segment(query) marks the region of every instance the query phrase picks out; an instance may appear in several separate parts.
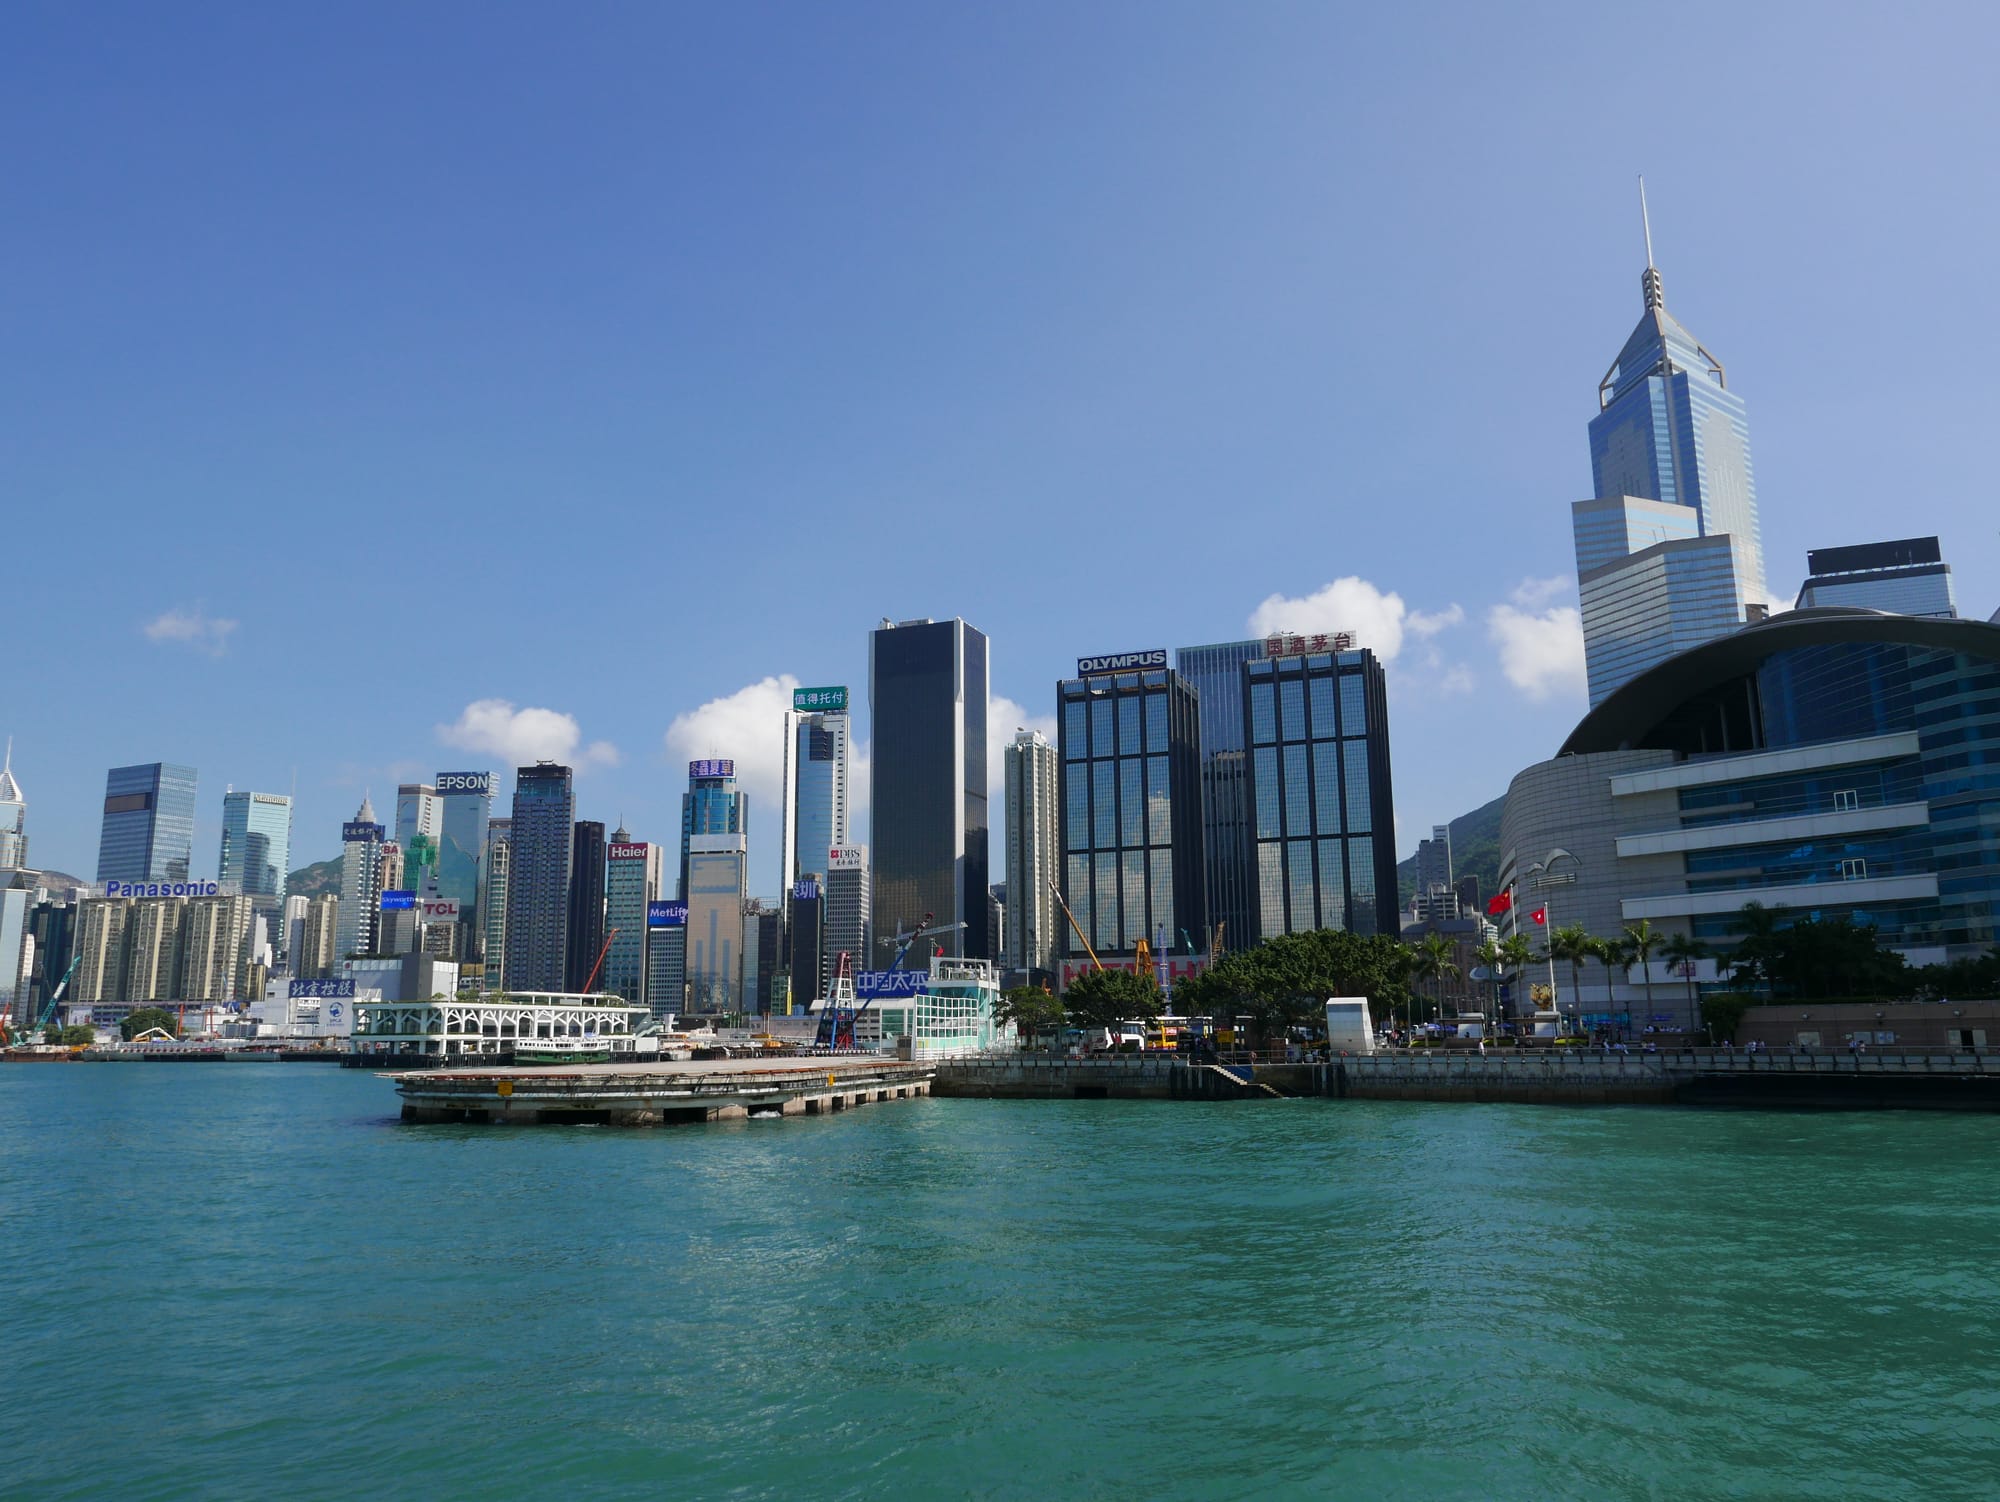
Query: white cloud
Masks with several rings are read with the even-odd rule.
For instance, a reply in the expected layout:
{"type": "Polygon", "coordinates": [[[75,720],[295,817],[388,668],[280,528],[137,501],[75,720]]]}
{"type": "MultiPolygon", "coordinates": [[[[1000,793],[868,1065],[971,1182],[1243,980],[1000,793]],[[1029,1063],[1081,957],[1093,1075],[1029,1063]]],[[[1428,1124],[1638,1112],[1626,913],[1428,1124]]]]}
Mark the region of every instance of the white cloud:
{"type": "Polygon", "coordinates": [[[1438,685],[1440,695],[1446,697],[1469,695],[1475,691],[1476,679],[1471,669],[1466,664],[1455,664],[1443,673],[1438,685]]]}
{"type": "Polygon", "coordinates": [[[216,657],[224,656],[231,635],[238,627],[238,620],[210,617],[198,603],[192,610],[169,609],[141,628],[148,639],[156,643],[184,644],[216,657]]]}
{"type": "Polygon", "coordinates": [[[1274,594],[1263,601],[1249,618],[1248,629],[1253,636],[1351,631],[1357,646],[1371,649],[1383,663],[1392,662],[1401,651],[1406,634],[1425,639],[1464,620],[1464,611],[1456,603],[1436,612],[1411,611],[1398,593],[1386,592],[1359,576],[1345,576],[1300,599],[1274,594]]]}
{"type": "Polygon", "coordinates": [[[675,761],[721,758],[734,760],[739,788],[753,800],[752,827],[770,830],[775,839],[781,810],[784,756],[784,714],[792,708],[792,692],[802,685],[794,675],[782,674],[765,678],[675,717],[664,734],[664,745],[675,761]],[[761,821],[755,809],[759,806],[767,811],[761,821]]]}
{"type": "MultiPolygon", "coordinates": [[[[1004,752],[1019,729],[1038,731],[1053,745],[1057,738],[1057,722],[1054,715],[1033,715],[1021,704],[1003,696],[989,697],[987,709],[989,829],[1001,829],[1004,810],[1005,769],[1004,752]]],[[[1005,879],[1003,871],[990,877],[994,883],[1005,879]]]]}
{"type": "Polygon", "coordinates": [[[1574,606],[1555,606],[1533,611],[1502,603],[1491,608],[1487,617],[1488,636],[1498,648],[1501,670],[1509,682],[1537,702],[1557,696],[1583,698],[1588,692],[1580,611],[1574,606]]]}
{"type": "Polygon", "coordinates": [[[454,723],[434,727],[440,743],[470,752],[492,755],[508,766],[517,767],[546,759],[581,768],[616,765],[621,756],[609,741],[585,743],[575,717],[552,709],[533,707],[518,708],[510,701],[496,698],[478,700],[466,706],[454,723]]]}
{"type": "Polygon", "coordinates": [[[1535,611],[1543,609],[1559,598],[1573,595],[1576,587],[1574,581],[1565,575],[1525,579],[1510,593],[1512,604],[1528,611],[1535,611]]]}

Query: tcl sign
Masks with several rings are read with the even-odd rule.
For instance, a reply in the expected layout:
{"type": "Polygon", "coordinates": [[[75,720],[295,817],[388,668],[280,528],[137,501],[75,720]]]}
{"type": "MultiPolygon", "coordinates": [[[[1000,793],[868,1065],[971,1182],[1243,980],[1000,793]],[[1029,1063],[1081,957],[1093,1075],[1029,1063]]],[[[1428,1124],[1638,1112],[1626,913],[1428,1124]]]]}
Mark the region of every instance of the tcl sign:
{"type": "Polygon", "coordinates": [[[867,847],[831,847],[829,851],[829,870],[856,870],[865,868],[867,857],[867,847]]]}
{"type": "Polygon", "coordinates": [[[460,915],[460,905],[458,901],[449,899],[427,899],[420,904],[424,922],[457,922],[460,915]]]}
{"type": "Polygon", "coordinates": [[[607,846],[607,859],[612,860],[644,860],[648,854],[649,846],[645,843],[612,843],[607,846]]]}

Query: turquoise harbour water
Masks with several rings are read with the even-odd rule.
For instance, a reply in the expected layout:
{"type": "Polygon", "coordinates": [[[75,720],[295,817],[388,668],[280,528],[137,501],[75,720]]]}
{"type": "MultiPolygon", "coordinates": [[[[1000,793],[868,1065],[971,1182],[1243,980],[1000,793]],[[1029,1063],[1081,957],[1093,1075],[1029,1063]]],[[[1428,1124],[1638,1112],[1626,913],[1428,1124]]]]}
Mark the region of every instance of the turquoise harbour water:
{"type": "Polygon", "coordinates": [[[829,1117],[652,1131],[402,1126],[386,1081],[319,1065],[0,1066],[0,1236],[9,1287],[0,1368],[0,1497],[24,1498],[770,1497],[1940,1498],[2000,1496],[2000,1120],[1909,1114],[1835,1116],[1360,1103],[906,1102],[829,1117]]]}

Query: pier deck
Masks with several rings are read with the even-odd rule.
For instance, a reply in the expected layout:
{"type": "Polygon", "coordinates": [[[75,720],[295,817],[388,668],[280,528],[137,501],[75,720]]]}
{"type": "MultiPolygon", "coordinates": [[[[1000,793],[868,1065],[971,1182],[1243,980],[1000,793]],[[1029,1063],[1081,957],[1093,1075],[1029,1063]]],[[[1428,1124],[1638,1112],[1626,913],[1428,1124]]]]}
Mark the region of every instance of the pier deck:
{"type": "Polygon", "coordinates": [[[935,1066],[873,1057],[825,1057],[795,1060],[744,1059],[613,1063],[560,1068],[506,1067],[389,1073],[402,1097],[402,1119],[412,1122],[481,1122],[499,1124],[568,1124],[663,1125],[764,1116],[828,1114],[875,1102],[918,1097],[930,1093],[935,1066]]]}

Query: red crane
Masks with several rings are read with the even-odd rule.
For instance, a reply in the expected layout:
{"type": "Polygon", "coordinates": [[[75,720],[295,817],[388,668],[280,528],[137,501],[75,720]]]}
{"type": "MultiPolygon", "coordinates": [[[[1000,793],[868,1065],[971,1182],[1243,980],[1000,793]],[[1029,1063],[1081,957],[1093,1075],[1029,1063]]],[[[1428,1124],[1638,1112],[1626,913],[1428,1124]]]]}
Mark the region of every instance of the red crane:
{"type": "Polygon", "coordinates": [[[609,930],[595,962],[581,993],[587,995],[591,993],[592,986],[600,971],[609,949],[619,930],[614,927],[609,930]]]}

